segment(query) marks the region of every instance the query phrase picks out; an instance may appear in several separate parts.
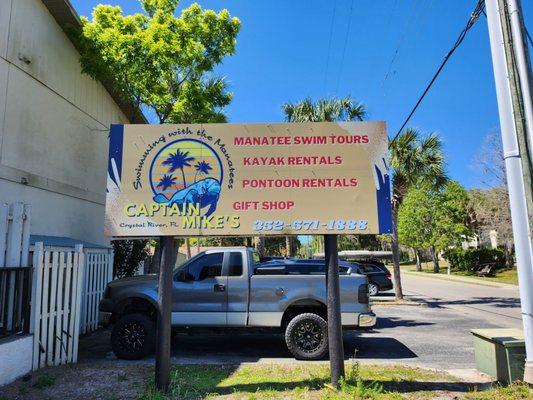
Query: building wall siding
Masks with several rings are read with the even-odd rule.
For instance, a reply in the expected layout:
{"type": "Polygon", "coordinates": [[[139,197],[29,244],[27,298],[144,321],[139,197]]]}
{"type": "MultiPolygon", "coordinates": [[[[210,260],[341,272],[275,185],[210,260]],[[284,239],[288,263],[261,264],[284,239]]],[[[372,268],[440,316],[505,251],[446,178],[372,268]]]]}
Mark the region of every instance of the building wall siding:
{"type": "Polygon", "coordinates": [[[22,337],[16,337],[8,339],[4,342],[0,342],[0,364],[3,368],[0,368],[0,386],[7,384],[28,373],[32,370],[33,344],[33,335],[30,335],[22,337]]]}
{"type": "Polygon", "coordinates": [[[32,234],[67,236],[103,244],[109,242],[103,235],[103,220],[107,163],[107,130],[110,123],[127,123],[128,119],[100,83],[81,73],[78,53],[66,35],[40,0],[1,0],[0,5],[0,202],[25,201],[34,207],[32,218],[32,234]]]}

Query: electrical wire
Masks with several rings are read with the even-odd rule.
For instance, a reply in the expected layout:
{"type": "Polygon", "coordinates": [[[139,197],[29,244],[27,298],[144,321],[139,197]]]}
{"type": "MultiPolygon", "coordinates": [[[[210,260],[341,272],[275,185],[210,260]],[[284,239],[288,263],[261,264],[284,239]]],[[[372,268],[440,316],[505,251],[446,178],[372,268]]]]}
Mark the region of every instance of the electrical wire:
{"type": "Polygon", "coordinates": [[[326,60],[326,66],[324,79],[323,88],[324,92],[326,90],[327,80],[328,75],[329,71],[329,62],[331,50],[332,41],[334,24],[335,17],[336,11],[336,6],[337,0],[334,0],[333,7],[333,11],[330,26],[330,31],[328,44],[328,48],[326,60]]]}
{"type": "Polygon", "coordinates": [[[421,1],[414,0],[410,11],[408,20],[406,22],[402,31],[399,36],[399,41],[398,39],[397,45],[393,53],[393,55],[386,72],[380,88],[383,93],[384,98],[385,96],[385,86],[389,77],[390,76],[395,74],[395,71],[393,71],[393,67],[399,55],[405,39],[408,35],[411,29],[416,25],[417,13],[418,9],[421,4],[421,1]]]}
{"type": "Polygon", "coordinates": [[[531,36],[526,26],[524,25],[523,24],[525,32],[528,39],[529,44],[533,47],[533,41],[531,36]]]}
{"type": "Polygon", "coordinates": [[[348,23],[346,32],[344,40],[343,47],[338,75],[335,89],[335,93],[338,94],[339,84],[340,86],[340,80],[342,76],[344,60],[345,60],[345,56],[347,45],[348,40],[351,27],[352,16],[353,10],[354,0],[351,0],[349,12],[348,17],[348,23]]]}
{"type": "Polygon", "coordinates": [[[429,91],[444,67],[453,54],[464,40],[468,32],[479,18],[479,17],[484,11],[485,4],[483,0],[479,0],[464,29],[462,30],[451,49],[447,53],[436,72],[430,81],[400,128],[394,137],[391,142],[394,142],[406,126],[429,91]]]}

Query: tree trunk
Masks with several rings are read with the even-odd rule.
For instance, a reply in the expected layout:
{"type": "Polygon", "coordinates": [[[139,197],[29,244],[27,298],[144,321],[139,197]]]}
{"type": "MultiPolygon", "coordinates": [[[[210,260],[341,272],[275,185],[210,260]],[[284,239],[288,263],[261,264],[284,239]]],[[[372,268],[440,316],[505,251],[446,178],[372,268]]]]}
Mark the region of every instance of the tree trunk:
{"type": "Polygon", "coordinates": [[[512,268],[513,266],[512,247],[513,246],[512,242],[507,241],[505,245],[505,263],[507,268],[512,268]]]}
{"type": "Polygon", "coordinates": [[[285,236],[286,258],[287,257],[292,257],[292,237],[290,236],[285,236]]]}
{"type": "Polygon", "coordinates": [[[191,257],[191,250],[189,238],[187,238],[189,237],[185,238],[185,243],[186,249],[187,259],[190,259],[191,257]]]}
{"type": "Polygon", "coordinates": [[[440,271],[440,269],[438,257],[438,253],[435,248],[436,247],[432,246],[431,249],[433,261],[433,272],[435,273],[439,273],[440,271]]]}
{"type": "Polygon", "coordinates": [[[420,252],[418,249],[414,249],[416,262],[416,270],[417,272],[421,272],[422,270],[420,254],[420,252]]]}
{"type": "Polygon", "coordinates": [[[260,257],[265,256],[265,237],[263,236],[256,236],[255,239],[255,251],[257,252],[260,257]]]}
{"type": "Polygon", "coordinates": [[[395,296],[396,300],[403,300],[403,294],[401,282],[400,267],[400,252],[398,238],[398,232],[397,228],[398,220],[398,205],[393,203],[392,210],[392,251],[394,278],[394,282],[395,296]]]}
{"type": "Polygon", "coordinates": [[[147,274],[159,273],[160,262],[161,254],[161,250],[160,243],[159,239],[156,239],[155,244],[154,253],[150,264],[147,271],[146,267],[144,273],[147,274]]]}

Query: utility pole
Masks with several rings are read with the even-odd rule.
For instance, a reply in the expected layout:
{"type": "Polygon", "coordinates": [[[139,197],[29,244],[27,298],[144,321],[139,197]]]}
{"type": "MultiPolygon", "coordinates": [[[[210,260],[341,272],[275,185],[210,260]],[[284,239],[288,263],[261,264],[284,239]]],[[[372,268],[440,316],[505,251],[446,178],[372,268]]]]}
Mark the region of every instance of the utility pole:
{"type": "Polygon", "coordinates": [[[524,381],[533,384],[533,236],[533,189],[532,185],[533,135],[533,107],[531,95],[531,69],[524,36],[523,19],[519,0],[485,0],[496,88],[509,196],[517,265],[526,350],[524,381]]]}
{"type": "Polygon", "coordinates": [[[324,236],[324,246],[326,270],[327,306],[328,342],[332,385],[338,389],[340,379],[345,377],[344,360],[344,354],[340,303],[339,274],[337,239],[337,235],[328,234],[324,236]]]}

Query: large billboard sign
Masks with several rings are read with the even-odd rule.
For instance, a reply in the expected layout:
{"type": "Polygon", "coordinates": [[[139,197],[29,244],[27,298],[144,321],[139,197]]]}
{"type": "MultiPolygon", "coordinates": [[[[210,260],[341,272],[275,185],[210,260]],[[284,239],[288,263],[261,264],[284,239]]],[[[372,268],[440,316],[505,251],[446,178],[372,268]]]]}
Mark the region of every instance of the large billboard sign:
{"type": "Polygon", "coordinates": [[[316,234],[365,234],[391,232],[390,183],[387,167],[387,138],[385,122],[356,122],[326,123],[137,125],[111,125],[106,204],[105,233],[112,237],[183,236],[295,235],[316,234]]]}

